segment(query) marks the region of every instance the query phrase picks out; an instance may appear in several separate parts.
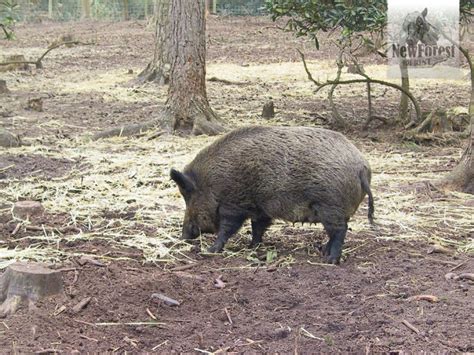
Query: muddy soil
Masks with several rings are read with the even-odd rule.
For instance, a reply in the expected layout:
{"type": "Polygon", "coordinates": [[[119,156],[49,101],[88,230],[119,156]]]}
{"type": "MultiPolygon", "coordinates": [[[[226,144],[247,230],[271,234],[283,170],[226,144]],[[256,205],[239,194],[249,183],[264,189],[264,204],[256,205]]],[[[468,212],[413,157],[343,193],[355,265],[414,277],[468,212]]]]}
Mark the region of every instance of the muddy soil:
{"type": "MultiPolygon", "coordinates": [[[[34,312],[23,310],[1,323],[0,348],[20,352],[57,351],[123,351],[193,352],[206,351],[294,353],[335,352],[399,352],[409,350],[415,352],[472,352],[472,282],[446,280],[445,275],[457,266],[455,274],[474,268],[473,260],[465,257],[425,256],[426,246],[413,243],[384,243],[366,240],[366,244],[340,266],[334,267],[320,264],[321,260],[317,254],[312,256],[300,251],[294,264],[288,267],[259,267],[240,260],[226,260],[220,257],[205,258],[193,254],[198,261],[181,271],[166,270],[159,266],[142,264],[139,257],[133,262],[113,262],[104,267],[74,263],[64,266],[76,268],[64,272],[66,296],[42,302],[34,312]],[[180,306],[170,306],[152,297],[153,293],[161,293],[180,302],[180,306]],[[76,315],[71,308],[87,296],[92,298],[88,306],[76,315]],[[411,298],[420,294],[437,296],[440,300],[434,303],[411,298]],[[215,281],[218,277],[224,282],[225,288],[217,288],[215,281]]],[[[94,252],[104,252],[107,246],[95,245],[94,252]]],[[[291,251],[291,240],[281,250],[291,251]]]]}
{"type": "MultiPolygon", "coordinates": [[[[0,321],[0,351],[16,353],[63,353],[88,351],[186,353],[236,352],[240,353],[427,352],[474,352],[472,315],[474,311],[473,281],[445,279],[446,273],[473,273],[473,254],[453,245],[466,245],[474,236],[474,229],[458,231],[454,220],[429,222],[431,210],[422,211],[428,220],[423,231],[452,242],[447,253],[433,253],[432,240],[396,237],[407,230],[402,221],[382,238],[366,226],[349,233],[341,266],[324,265],[318,251],[326,238],[321,229],[281,225],[267,233],[264,247],[256,251],[245,250],[249,237],[247,229],[234,238],[224,256],[201,255],[201,243],[211,243],[213,236],[205,236],[177,261],[150,261],[140,248],[116,240],[141,234],[144,243],[152,242],[161,228],[173,222],[173,236],[179,234],[179,219],[149,218],[137,195],[128,208],[116,208],[110,191],[110,204],[88,220],[71,209],[56,211],[53,204],[42,218],[27,223],[12,219],[10,208],[15,199],[38,198],[44,190],[51,200],[66,188],[68,196],[81,196],[89,187],[87,178],[100,163],[116,162],[115,153],[137,151],[136,162],[139,166],[141,154],[157,156],[157,163],[149,168],[166,171],[182,156],[198,150],[203,141],[190,146],[185,142],[164,141],[163,146],[111,141],[109,155],[100,161],[90,160],[94,146],[83,144],[85,136],[114,125],[139,122],[158,113],[166,98],[166,89],[149,84],[137,88],[128,84],[151,58],[152,29],[141,21],[113,23],[93,22],[19,24],[16,42],[0,41],[2,51],[34,57],[42,53],[48,44],[69,31],[78,39],[98,44],[53,50],[44,61],[45,69],[0,73],[12,92],[0,99],[0,124],[33,145],[0,154],[0,263],[2,251],[46,247],[56,252],[49,258],[55,268],[63,268],[65,295],[39,302],[35,310],[20,309],[18,313],[0,321]],[[43,98],[44,112],[28,111],[24,103],[37,96],[43,98]],[[151,296],[159,292],[181,303],[173,307],[151,296]],[[92,301],[77,314],[71,308],[88,296],[92,301]],[[128,234],[109,237],[103,230],[116,230],[122,225],[128,234]],[[50,227],[39,231],[28,230],[29,223],[50,227]],[[436,296],[436,302],[415,299],[417,295],[436,296]],[[31,191],[22,190],[22,182],[35,186],[31,191]]],[[[305,79],[295,47],[303,48],[323,78],[334,69],[334,50],[328,38],[322,38],[323,51],[316,51],[311,42],[278,31],[273,23],[266,18],[210,17],[208,25],[208,75],[231,80],[239,85],[208,81],[208,91],[212,107],[233,126],[255,123],[269,124],[258,116],[265,101],[273,98],[278,112],[273,124],[326,125],[331,117],[325,95],[312,96],[313,88],[305,79]]],[[[398,156],[412,159],[404,169],[375,171],[376,204],[390,204],[390,198],[403,194],[409,198],[418,192],[412,182],[422,180],[425,169],[444,173],[453,167],[462,150],[463,141],[450,141],[448,146],[422,146],[399,142],[400,127],[375,123],[367,133],[359,130],[367,114],[363,87],[345,88],[338,91],[337,105],[355,128],[349,134],[374,160],[398,156]],[[386,176],[400,179],[400,186],[387,184],[386,176]]],[[[451,84],[425,80],[413,89],[425,110],[438,106],[467,106],[469,84],[451,84]]],[[[396,116],[399,94],[379,88],[374,99],[375,110],[393,120],[396,116]]],[[[461,198],[436,191],[425,191],[422,184],[419,204],[459,202],[461,198]]],[[[181,214],[183,205],[174,188],[174,202],[168,206],[157,202],[156,209],[181,214]]],[[[143,187],[153,183],[171,189],[167,177],[158,174],[139,182],[143,187]]],[[[415,205],[402,208],[407,217],[419,218],[415,205]]],[[[112,182],[119,179],[122,168],[104,172],[112,182]]],[[[467,214],[474,209],[474,203],[466,197],[461,203],[467,214]]],[[[363,59],[375,71],[380,58],[363,59]]],[[[365,221],[365,205],[355,219],[365,221]]],[[[98,200],[104,192],[97,187],[98,200]]]]}

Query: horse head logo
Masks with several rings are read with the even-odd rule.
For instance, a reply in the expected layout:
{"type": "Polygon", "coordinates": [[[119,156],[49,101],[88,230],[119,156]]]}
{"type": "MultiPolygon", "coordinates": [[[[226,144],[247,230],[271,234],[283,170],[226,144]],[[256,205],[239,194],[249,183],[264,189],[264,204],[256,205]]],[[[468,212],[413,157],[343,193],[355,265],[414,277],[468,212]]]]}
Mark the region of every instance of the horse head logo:
{"type": "Polygon", "coordinates": [[[421,13],[417,11],[407,14],[403,23],[401,33],[401,43],[410,46],[416,46],[420,42],[426,45],[436,45],[439,38],[439,36],[433,28],[429,24],[426,18],[429,9],[425,8],[421,13]]]}

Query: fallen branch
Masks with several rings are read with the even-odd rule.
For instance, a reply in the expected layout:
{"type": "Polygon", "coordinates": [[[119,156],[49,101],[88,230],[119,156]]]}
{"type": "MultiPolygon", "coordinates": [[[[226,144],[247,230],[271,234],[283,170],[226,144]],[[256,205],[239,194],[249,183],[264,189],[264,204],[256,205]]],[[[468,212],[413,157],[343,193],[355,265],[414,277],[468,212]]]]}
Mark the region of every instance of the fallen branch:
{"type": "Polygon", "coordinates": [[[159,125],[159,120],[153,120],[142,123],[127,125],[113,128],[94,134],[91,139],[94,141],[105,138],[116,137],[128,137],[138,135],[159,125]]]}
{"type": "Polygon", "coordinates": [[[222,79],[215,77],[211,77],[206,81],[213,82],[219,82],[228,85],[236,85],[240,86],[243,85],[247,85],[250,83],[246,82],[241,82],[231,81],[226,79],[222,79]]]}
{"type": "Polygon", "coordinates": [[[426,295],[420,294],[422,295],[418,295],[410,297],[407,299],[410,301],[414,300],[415,301],[421,301],[421,300],[430,302],[435,303],[439,301],[439,299],[437,296],[431,295],[426,295]]]}
{"type": "Polygon", "coordinates": [[[173,272],[178,271],[184,271],[194,267],[195,265],[196,267],[196,263],[192,263],[184,265],[181,266],[177,266],[169,270],[173,272]]]}
{"type": "Polygon", "coordinates": [[[93,45],[96,43],[92,42],[91,42],[69,41],[65,41],[57,44],[49,48],[35,61],[16,61],[4,62],[0,62],[0,66],[12,65],[25,64],[30,64],[35,65],[37,69],[39,69],[43,68],[42,61],[47,54],[53,50],[64,45],[93,45]]]}
{"type": "Polygon", "coordinates": [[[474,273],[463,273],[459,275],[459,278],[462,279],[466,279],[472,281],[474,281],[474,273]]]}
{"type": "Polygon", "coordinates": [[[26,228],[24,229],[31,231],[52,232],[58,232],[62,234],[66,234],[67,232],[72,231],[78,233],[82,233],[82,230],[76,227],[71,226],[67,227],[58,228],[43,226],[28,225],[24,227],[26,228]]]}
{"type": "Polygon", "coordinates": [[[416,113],[416,122],[420,121],[422,116],[420,107],[415,97],[411,93],[400,86],[396,84],[389,82],[377,79],[371,78],[365,74],[360,74],[365,78],[363,79],[337,80],[328,80],[325,82],[317,82],[312,75],[309,70],[303,53],[298,49],[297,49],[302,59],[305,70],[309,80],[313,82],[317,87],[315,93],[319,92],[322,89],[327,86],[342,85],[347,85],[357,83],[370,83],[377,84],[390,87],[400,91],[409,97],[415,109],[416,113]]]}

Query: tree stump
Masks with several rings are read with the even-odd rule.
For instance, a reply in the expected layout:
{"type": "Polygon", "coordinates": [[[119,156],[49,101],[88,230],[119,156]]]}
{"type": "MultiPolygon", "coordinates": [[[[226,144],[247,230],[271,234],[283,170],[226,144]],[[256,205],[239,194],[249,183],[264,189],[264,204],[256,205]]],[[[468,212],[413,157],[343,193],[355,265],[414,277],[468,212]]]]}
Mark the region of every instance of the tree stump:
{"type": "Polygon", "coordinates": [[[9,148],[14,147],[18,147],[22,144],[21,143],[18,137],[10,132],[2,129],[0,129],[0,147],[9,148]]]}
{"type": "Polygon", "coordinates": [[[274,105],[273,101],[268,101],[268,102],[264,104],[262,111],[262,117],[265,118],[272,118],[275,116],[274,105]]]}
{"type": "Polygon", "coordinates": [[[25,55],[10,55],[5,57],[4,62],[7,63],[11,63],[9,64],[0,66],[0,72],[4,72],[18,70],[28,70],[28,64],[24,63],[26,60],[24,56],[25,55]]]}
{"type": "Polygon", "coordinates": [[[43,112],[43,99],[41,98],[31,98],[33,99],[29,99],[27,103],[27,109],[39,112],[43,112]]]}
{"type": "Polygon", "coordinates": [[[43,298],[55,295],[61,294],[63,290],[63,283],[60,271],[50,269],[44,265],[39,263],[30,263],[18,262],[9,266],[0,279],[0,302],[4,302],[0,306],[0,317],[3,318],[16,312],[22,303],[27,303],[30,310],[34,308],[35,302],[43,298]]]}
{"type": "Polygon", "coordinates": [[[34,201],[19,201],[14,204],[12,211],[14,217],[20,219],[25,220],[29,219],[33,217],[41,216],[44,212],[44,208],[40,202],[34,201]]]}
{"type": "Polygon", "coordinates": [[[0,95],[2,94],[6,94],[10,93],[9,89],[7,88],[6,81],[4,80],[0,80],[0,95]]]}

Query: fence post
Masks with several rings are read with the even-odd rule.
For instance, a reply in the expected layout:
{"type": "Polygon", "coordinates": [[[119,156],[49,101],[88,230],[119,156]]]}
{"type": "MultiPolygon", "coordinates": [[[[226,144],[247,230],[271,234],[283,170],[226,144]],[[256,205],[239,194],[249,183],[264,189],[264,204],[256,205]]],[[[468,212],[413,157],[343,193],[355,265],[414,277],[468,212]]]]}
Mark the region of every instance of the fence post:
{"type": "Polygon", "coordinates": [[[48,15],[49,19],[52,19],[53,17],[53,1],[55,0],[49,0],[48,3],[48,15]]]}
{"type": "Polygon", "coordinates": [[[129,1],[127,0],[123,0],[123,20],[128,21],[130,17],[129,14],[129,1]]]}
{"type": "Polygon", "coordinates": [[[88,20],[91,16],[91,5],[90,0],[81,0],[82,10],[82,18],[87,18],[88,20]]]}

